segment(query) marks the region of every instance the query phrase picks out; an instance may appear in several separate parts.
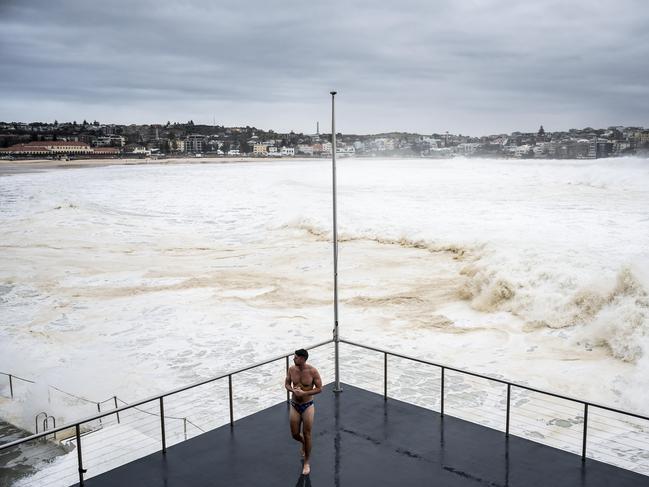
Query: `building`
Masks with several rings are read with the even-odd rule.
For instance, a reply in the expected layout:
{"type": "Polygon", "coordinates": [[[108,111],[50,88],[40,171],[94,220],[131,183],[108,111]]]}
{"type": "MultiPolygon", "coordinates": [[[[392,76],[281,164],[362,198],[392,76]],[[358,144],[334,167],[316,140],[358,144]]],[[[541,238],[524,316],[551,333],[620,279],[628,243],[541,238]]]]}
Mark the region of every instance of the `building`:
{"type": "Polygon", "coordinates": [[[2,153],[14,156],[60,156],[83,155],[92,155],[94,151],[87,143],[72,141],[36,141],[25,144],[17,144],[5,149],[0,149],[2,153]]]}
{"type": "Polygon", "coordinates": [[[306,144],[299,144],[297,147],[297,153],[312,156],[314,152],[314,150],[313,146],[306,144]]]}
{"type": "Polygon", "coordinates": [[[122,147],[125,145],[126,141],[125,137],[116,135],[111,135],[107,136],[100,136],[95,139],[95,147],[122,147]]]}
{"type": "Polygon", "coordinates": [[[190,135],[185,138],[185,152],[194,153],[202,153],[205,149],[205,137],[201,135],[190,135]]]}
{"type": "Polygon", "coordinates": [[[120,153],[120,149],[116,147],[98,147],[93,149],[93,155],[97,157],[117,157],[120,153]]]}
{"type": "Polygon", "coordinates": [[[258,143],[253,145],[253,155],[258,156],[264,156],[268,154],[267,150],[268,146],[262,143],[258,143]]]}
{"type": "Polygon", "coordinates": [[[283,157],[288,156],[288,157],[292,157],[295,156],[295,149],[290,147],[282,147],[280,151],[280,155],[283,157]]]}

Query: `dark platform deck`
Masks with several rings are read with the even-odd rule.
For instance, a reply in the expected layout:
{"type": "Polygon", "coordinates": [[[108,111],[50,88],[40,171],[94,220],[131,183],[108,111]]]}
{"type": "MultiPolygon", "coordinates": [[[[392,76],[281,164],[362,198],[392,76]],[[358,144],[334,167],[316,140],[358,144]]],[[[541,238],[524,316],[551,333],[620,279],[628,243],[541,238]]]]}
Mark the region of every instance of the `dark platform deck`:
{"type": "Polygon", "coordinates": [[[313,434],[312,472],[309,478],[302,478],[297,443],[289,437],[287,405],[283,403],[237,421],[232,429],[227,425],[169,448],[166,455],[154,454],[86,481],[89,487],[114,486],[188,486],[238,486],[291,487],[296,486],[333,487],[363,487],[417,485],[448,487],[487,486],[550,486],[554,487],[649,486],[648,477],[589,459],[583,464],[579,456],[513,436],[508,439],[501,432],[437,413],[392,399],[384,402],[382,396],[346,385],[342,394],[334,395],[330,384],[316,399],[316,418],[313,434]]]}

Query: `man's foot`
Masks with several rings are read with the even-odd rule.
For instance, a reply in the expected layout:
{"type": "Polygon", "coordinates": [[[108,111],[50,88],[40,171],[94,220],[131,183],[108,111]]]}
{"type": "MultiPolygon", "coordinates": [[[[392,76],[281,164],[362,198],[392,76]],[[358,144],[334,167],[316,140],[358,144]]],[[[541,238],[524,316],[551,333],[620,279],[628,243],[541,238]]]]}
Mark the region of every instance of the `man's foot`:
{"type": "Polygon", "coordinates": [[[309,475],[310,473],[310,467],[309,463],[305,463],[303,467],[302,474],[303,475],[309,475]]]}

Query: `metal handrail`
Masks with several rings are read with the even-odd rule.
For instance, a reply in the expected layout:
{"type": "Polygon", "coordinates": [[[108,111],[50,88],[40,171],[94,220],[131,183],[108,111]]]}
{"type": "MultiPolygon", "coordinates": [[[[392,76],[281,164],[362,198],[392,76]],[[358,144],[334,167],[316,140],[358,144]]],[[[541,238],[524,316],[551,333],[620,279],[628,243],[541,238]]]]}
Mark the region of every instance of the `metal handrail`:
{"type": "Polygon", "coordinates": [[[14,397],[13,384],[13,380],[14,378],[24,382],[30,383],[34,384],[35,382],[31,380],[22,378],[13,374],[2,372],[0,372],[0,375],[4,375],[8,377],[9,378],[10,396],[12,400],[14,397]]]}
{"type": "Polygon", "coordinates": [[[389,351],[376,347],[364,345],[341,338],[340,342],[350,345],[401,358],[437,367],[444,369],[493,381],[506,385],[515,387],[543,394],[589,406],[649,421],[649,417],[636,413],[622,410],[592,402],[543,390],[518,383],[483,374],[478,373],[455,367],[433,362],[399,353],[389,351]]]}
{"type": "MultiPolygon", "coordinates": [[[[168,396],[181,392],[209,383],[244,372],[292,356],[293,352],[286,354],[286,353],[267,360],[207,379],[160,394],[156,395],[104,412],[87,417],[58,427],[43,433],[36,434],[7,443],[0,445],[0,451],[55,433],[71,428],[79,429],[82,424],[93,421],[134,408],[143,404],[161,399],[168,396]]],[[[314,349],[334,342],[332,339],[318,343],[307,348],[308,349],[314,349]]]]}

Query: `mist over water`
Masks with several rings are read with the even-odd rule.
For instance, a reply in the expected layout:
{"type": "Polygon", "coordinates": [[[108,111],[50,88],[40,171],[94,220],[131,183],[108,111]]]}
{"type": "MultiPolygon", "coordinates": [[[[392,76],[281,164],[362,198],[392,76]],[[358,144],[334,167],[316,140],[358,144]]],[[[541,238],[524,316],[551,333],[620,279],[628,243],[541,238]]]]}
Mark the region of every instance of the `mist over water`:
{"type": "MultiPolygon", "coordinates": [[[[122,166],[19,174],[0,178],[0,369],[99,400],[116,395],[133,400],[331,337],[332,322],[331,182],[329,161],[285,161],[235,164],[122,166]]],[[[344,160],[339,161],[339,197],[341,332],[344,337],[590,399],[646,413],[649,360],[649,163],[648,159],[615,159],[591,161],[401,160],[344,160]]],[[[33,418],[32,405],[22,404],[10,414],[33,418]]]]}

